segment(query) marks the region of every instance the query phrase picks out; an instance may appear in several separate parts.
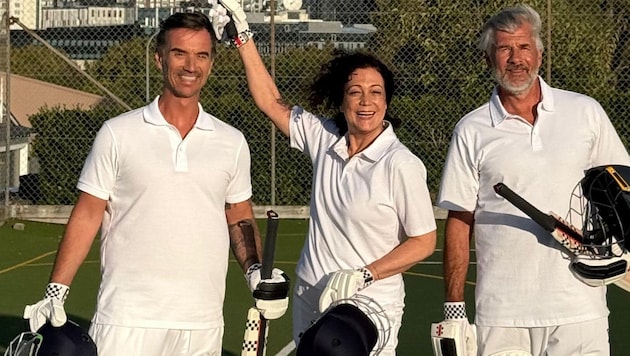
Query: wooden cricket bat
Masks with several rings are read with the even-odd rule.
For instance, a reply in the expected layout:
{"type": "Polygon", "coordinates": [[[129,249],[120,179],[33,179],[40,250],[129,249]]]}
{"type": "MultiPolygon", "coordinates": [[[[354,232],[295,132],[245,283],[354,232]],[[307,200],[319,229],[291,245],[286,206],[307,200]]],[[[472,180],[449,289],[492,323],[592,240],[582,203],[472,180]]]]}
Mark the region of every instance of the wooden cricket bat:
{"type": "Polygon", "coordinates": [[[513,191],[506,185],[502,183],[497,183],[494,187],[495,192],[503,197],[520,210],[522,211],[534,221],[546,230],[563,246],[571,252],[575,254],[592,254],[591,249],[583,245],[584,238],[580,230],[553,212],[546,214],[535,207],[519,195],[513,191]]]}
{"type": "MultiPolygon", "coordinates": [[[[264,356],[266,352],[266,344],[268,333],[268,322],[254,306],[249,309],[246,323],[242,348],[241,356],[264,356]]],[[[262,280],[271,278],[272,272],[279,219],[277,213],[270,209],[267,213],[267,229],[263,253],[263,258],[261,270],[261,278],[262,280]]]]}

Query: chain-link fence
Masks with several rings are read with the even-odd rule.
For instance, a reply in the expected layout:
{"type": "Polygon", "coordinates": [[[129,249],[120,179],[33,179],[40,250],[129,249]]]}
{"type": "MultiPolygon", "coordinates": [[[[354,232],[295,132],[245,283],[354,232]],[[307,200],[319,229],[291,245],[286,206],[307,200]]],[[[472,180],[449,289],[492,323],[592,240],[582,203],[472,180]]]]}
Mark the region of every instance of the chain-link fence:
{"type": "MultiPolygon", "coordinates": [[[[206,1],[129,1],[99,0],[53,1],[11,0],[0,36],[0,71],[10,74],[0,84],[2,121],[0,186],[5,206],[48,205],[72,205],[76,196],[76,181],[96,131],[105,120],[126,110],[144,105],[160,93],[162,78],[153,61],[153,42],[157,23],[172,13],[193,7],[208,12],[206,1]],[[5,39],[6,27],[10,26],[10,45],[5,39]]],[[[490,15],[513,2],[464,0],[436,1],[402,0],[285,0],[272,4],[267,0],[242,0],[258,46],[287,103],[307,105],[307,88],[315,74],[336,47],[370,50],[386,62],[396,73],[398,88],[389,111],[404,122],[396,134],[428,167],[430,191],[436,192],[452,129],[462,115],[486,102],[493,86],[482,55],[475,47],[480,27],[490,15]]],[[[629,17],[630,0],[543,0],[529,2],[543,17],[545,52],[541,74],[551,85],[591,95],[602,103],[625,141],[629,133],[630,73],[629,17]]],[[[203,92],[201,102],[206,110],[243,131],[250,143],[255,203],[259,205],[308,205],[311,175],[310,161],[300,153],[289,149],[287,139],[275,131],[250,99],[240,60],[235,50],[221,46],[210,79],[203,92]]]]}

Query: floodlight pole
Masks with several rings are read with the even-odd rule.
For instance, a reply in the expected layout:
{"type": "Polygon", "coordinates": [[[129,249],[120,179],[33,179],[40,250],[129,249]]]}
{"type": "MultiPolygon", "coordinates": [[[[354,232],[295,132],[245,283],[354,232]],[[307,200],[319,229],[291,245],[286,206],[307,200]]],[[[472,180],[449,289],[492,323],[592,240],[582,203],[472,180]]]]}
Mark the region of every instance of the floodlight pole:
{"type": "MultiPolygon", "coordinates": [[[[270,202],[272,206],[276,206],[276,126],[271,123],[270,153],[271,165],[270,170],[271,186],[270,184],[271,194],[270,196],[271,200],[270,202]]],[[[275,69],[275,51],[276,47],[275,42],[275,1],[270,1],[270,73],[275,83],[276,76],[275,69]]]]}
{"type": "Polygon", "coordinates": [[[0,123],[4,123],[6,127],[5,135],[6,133],[5,159],[6,169],[3,173],[5,176],[4,199],[5,215],[0,217],[0,221],[5,221],[9,216],[10,191],[9,187],[11,178],[11,128],[10,83],[10,76],[11,72],[10,63],[10,24],[8,16],[9,10],[7,1],[7,7],[6,12],[3,16],[2,23],[4,26],[1,30],[5,36],[2,37],[7,41],[5,44],[7,48],[6,59],[6,72],[3,74],[4,78],[0,78],[0,102],[4,105],[0,105],[0,123]]]}
{"type": "Polygon", "coordinates": [[[552,34],[551,34],[553,26],[552,0],[547,0],[547,29],[546,33],[547,37],[546,52],[547,57],[546,64],[546,80],[549,85],[552,85],[551,77],[552,65],[552,34]]]}
{"type": "Polygon", "coordinates": [[[145,84],[146,86],[145,101],[147,104],[151,101],[150,92],[150,81],[149,77],[150,73],[150,64],[149,53],[150,45],[153,40],[157,35],[160,32],[158,31],[151,35],[147,41],[145,51],[145,84]]]}

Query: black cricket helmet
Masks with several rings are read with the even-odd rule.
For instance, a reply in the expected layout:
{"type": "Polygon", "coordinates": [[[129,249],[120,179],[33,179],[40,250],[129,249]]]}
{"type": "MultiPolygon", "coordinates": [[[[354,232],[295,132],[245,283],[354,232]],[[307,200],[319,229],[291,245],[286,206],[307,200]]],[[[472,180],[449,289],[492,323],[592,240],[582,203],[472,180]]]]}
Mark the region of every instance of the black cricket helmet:
{"type": "Polygon", "coordinates": [[[353,297],[336,301],[301,335],[296,352],[296,356],[366,356],[371,353],[376,354],[383,348],[389,339],[390,329],[389,321],[382,308],[372,299],[362,295],[354,295],[353,297]]]}
{"type": "Polygon", "coordinates": [[[97,356],[97,348],[95,343],[86,331],[73,321],[68,320],[65,324],[59,327],[54,327],[48,322],[41,327],[37,332],[24,332],[17,336],[10,344],[5,352],[5,356],[97,356]]]}
{"type": "Polygon", "coordinates": [[[606,165],[592,168],[586,171],[584,177],[574,191],[573,196],[581,199],[579,204],[581,208],[582,232],[584,237],[583,244],[593,250],[597,256],[604,258],[615,257],[628,250],[630,246],[630,167],[621,165],[606,165]]]}

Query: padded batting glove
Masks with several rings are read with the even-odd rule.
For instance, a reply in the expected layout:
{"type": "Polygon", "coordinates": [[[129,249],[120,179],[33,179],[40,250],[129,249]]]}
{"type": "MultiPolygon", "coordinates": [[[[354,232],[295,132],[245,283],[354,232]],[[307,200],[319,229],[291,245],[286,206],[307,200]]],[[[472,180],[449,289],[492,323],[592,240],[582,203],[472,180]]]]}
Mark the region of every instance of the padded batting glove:
{"type": "Polygon", "coordinates": [[[464,356],[477,356],[477,341],[476,328],[474,324],[470,324],[466,315],[465,302],[444,302],[444,316],[445,320],[439,323],[432,323],[431,328],[431,335],[434,355],[439,356],[447,356],[451,355],[464,356]]]}
{"type": "Polygon", "coordinates": [[[32,332],[36,332],[49,320],[53,327],[59,327],[65,324],[67,320],[67,316],[64,309],[64,303],[69,293],[69,287],[65,285],[57,283],[49,283],[46,288],[44,299],[35,304],[26,306],[24,311],[23,318],[29,320],[29,325],[32,332]]]}
{"type": "Polygon", "coordinates": [[[338,300],[350,298],[359,291],[371,285],[374,281],[372,274],[367,267],[362,267],[357,269],[345,269],[334,272],[331,276],[319,299],[319,308],[322,313],[334,302],[338,300]]]}
{"type": "Polygon", "coordinates": [[[237,48],[245,44],[253,35],[249,27],[246,16],[238,0],[220,0],[221,5],[228,11],[232,21],[225,26],[225,31],[232,44],[237,48]]]}
{"type": "Polygon", "coordinates": [[[273,268],[271,278],[267,279],[261,279],[261,269],[262,265],[258,262],[249,267],[245,275],[249,287],[255,300],[255,306],[264,318],[270,320],[277,319],[284,315],[288,308],[288,294],[290,283],[289,277],[281,270],[277,268],[273,268]]]}

